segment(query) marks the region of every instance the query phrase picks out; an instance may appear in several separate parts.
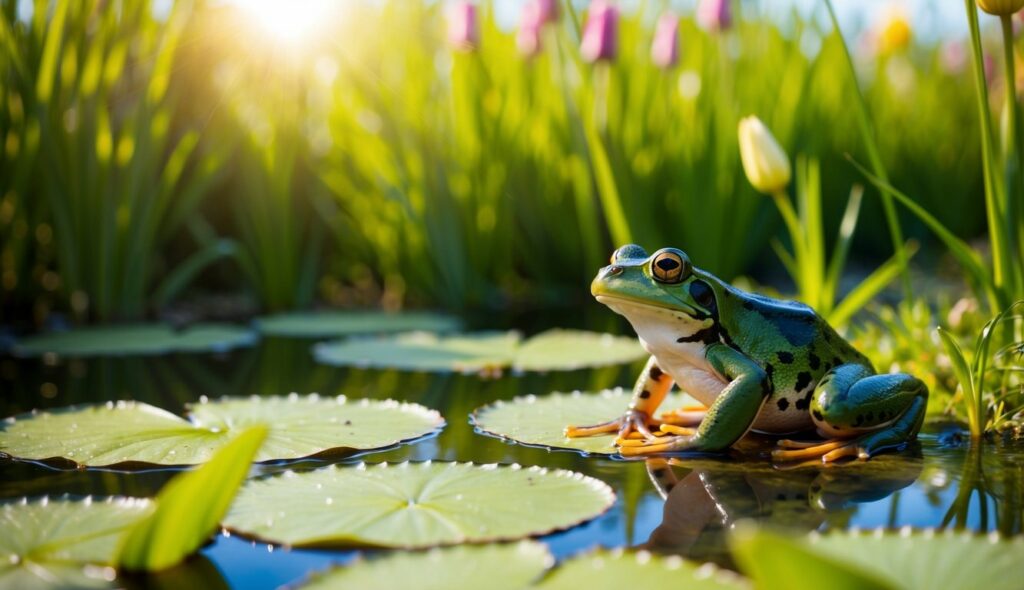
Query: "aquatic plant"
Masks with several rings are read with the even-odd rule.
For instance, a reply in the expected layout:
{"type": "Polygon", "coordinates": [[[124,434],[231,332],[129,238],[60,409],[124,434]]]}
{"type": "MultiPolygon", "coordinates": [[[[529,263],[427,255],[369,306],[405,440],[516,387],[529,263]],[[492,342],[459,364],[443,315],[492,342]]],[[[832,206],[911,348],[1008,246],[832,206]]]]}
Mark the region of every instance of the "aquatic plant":
{"type": "Polygon", "coordinates": [[[1024,342],[1016,342],[997,332],[1002,330],[1012,334],[1021,318],[1019,310],[1024,309],[1024,301],[1019,301],[1000,312],[987,322],[977,337],[973,350],[969,357],[949,331],[940,327],[937,331],[952,365],[959,386],[957,399],[966,416],[971,437],[979,441],[985,433],[998,429],[1024,408],[1024,392],[1022,388],[1021,373],[1024,367],[1021,362],[1024,342]],[[1009,342],[990,354],[993,341],[997,343],[1009,342]]]}

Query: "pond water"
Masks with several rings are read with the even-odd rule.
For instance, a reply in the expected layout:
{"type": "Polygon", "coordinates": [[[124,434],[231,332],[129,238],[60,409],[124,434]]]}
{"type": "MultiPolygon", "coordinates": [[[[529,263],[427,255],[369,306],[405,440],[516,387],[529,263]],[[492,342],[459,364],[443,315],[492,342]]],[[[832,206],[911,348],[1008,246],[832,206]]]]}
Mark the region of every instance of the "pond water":
{"type": "MultiPolygon", "coordinates": [[[[958,443],[954,426],[929,423],[918,442],[904,453],[883,455],[867,463],[826,468],[816,465],[781,471],[764,456],[772,440],[747,440],[735,455],[725,458],[692,458],[670,462],[618,461],[514,445],[474,432],[467,418],[473,409],[496,400],[553,391],[594,390],[618,385],[629,387],[641,365],[483,380],[475,376],[347,369],[316,365],[310,353],[311,341],[268,338],[253,348],[215,355],[175,355],[147,358],[110,358],[56,362],[0,359],[1,416],[30,410],[118,399],[136,399],[176,412],[201,396],[278,395],[293,392],[414,401],[442,412],[448,422],[442,433],[410,445],[334,462],[433,460],[514,463],[571,469],[602,479],[614,488],[618,497],[613,509],[587,524],[542,538],[559,559],[596,546],[637,546],[731,566],[724,542],[729,528],[740,519],[752,519],[800,531],[884,527],[964,527],[971,530],[1019,535],[1024,529],[1024,444],[989,445],[980,453],[958,443]]],[[[139,581],[177,587],[273,588],[299,582],[307,573],[352,560],[358,551],[285,550],[221,534],[196,558],[156,579],[139,581]]],[[[0,499],[49,494],[152,496],[177,470],[170,469],[128,473],[99,470],[63,470],[28,463],[0,462],[0,499]]],[[[509,318],[497,326],[491,317],[477,323],[489,327],[521,326],[528,334],[552,325],[572,324],[628,333],[615,319],[558,316],[558,320],[509,318]]],[[[257,467],[257,472],[320,467],[326,460],[257,467]]]]}

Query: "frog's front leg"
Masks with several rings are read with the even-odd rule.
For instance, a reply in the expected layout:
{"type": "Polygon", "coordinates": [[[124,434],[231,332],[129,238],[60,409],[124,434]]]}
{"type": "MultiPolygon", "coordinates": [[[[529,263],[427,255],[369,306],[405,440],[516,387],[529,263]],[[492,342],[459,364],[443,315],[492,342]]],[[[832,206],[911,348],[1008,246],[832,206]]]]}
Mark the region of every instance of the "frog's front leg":
{"type": "Polygon", "coordinates": [[[826,463],[849,455],[864,460],[882,450],[899,446],[915,438],[924,420],[928,394],[927,386],[917,378],[903,373],[877,375],[868,367],[856,364],[846,364],[833,369],[817,384],[810,406],[811,416],[820,436],[832,438],[824,443],[804,443],[784,440],[779,443],[782,448],[773,452],[773,458],[786,461],[820,457],[826,463]]]}
{"type": "Polygon", "coordinates": [[[678,451],[719,452],[728,448],[745,434],[753,423],[765,401],[772,391],[770,379],[763,368],[744,354],[722,343],[715,343],[706,348],[706,359],[717,374],[729,382],[708,409],[695,433],[663,437],[646,441],[625,441],[620,444],[620,453],[625,456],[631,456],[678,451]]]}
{"type": "Polygon", "coordinates": [[[656,438],[650,429],[661,424],[653,416],[671,388],[674,380],[658,366],[656,359],[652,355],[635,384],[631,401],[624,415],[611,421],[589,426],[566,426],[564,435],[571,438],[618,432],[619,438],[626,438],[634,432],[638,432],[645,438],[652,439],[656,438]]]}

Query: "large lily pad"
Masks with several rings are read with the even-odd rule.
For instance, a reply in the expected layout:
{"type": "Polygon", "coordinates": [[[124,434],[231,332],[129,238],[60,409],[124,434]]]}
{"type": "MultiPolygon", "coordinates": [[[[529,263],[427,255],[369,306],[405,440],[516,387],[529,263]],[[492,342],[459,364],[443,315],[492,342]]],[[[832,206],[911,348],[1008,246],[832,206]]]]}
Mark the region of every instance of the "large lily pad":
{"type": "Polygon", "coordinates": [[[567,370],[625,363],[640,359],[646,354],[636,339],[575,330],[551,330],[526,340],[517,332],[491,332],[442,336],[430,333],[416,332],[375,339],[353,339],[318,344],[313,351],[318,361],[335,365],[385,368],[420,371],[492,372],[508,368],[514,371],[540,371],[567,370]]]}
{"type": "Polygon", "coordinates": [[[686,588],[696,590],[738,590],[748,588],[735,574],[728,574],[709,565],[700,566],[676,557],[665,558],[643,552],[597,550],[565,561],[552,571],[546,571],[554,561],[546,547],[540,543],[524,541],[516,544],[466,545],[415,553],[394,553],[375,559],[364,560],[314,576],[302,589],[307,590],[401,588],[405,590],[439,590],[451,588],[485,588],[499,590],[524,590],[530,588],[557,590],[644,588],[686,588]]]}
{"type": "Polygon", "coordinates": [[[250,537],[292,546],[377,546],[418,548],[449,544],[517,539],[561,530],[600,515],[614,503],[614,492],[603,482],[574,472],[528,467],[426,462],[332,467],[301,473],[288,472],[280,476],[251,481],[240,491],[224,525],[250,537]]]}
{"type": "Polygon", "coordinates": [[[132,498],[82,499],[43,499],[4,503],[0,511],[0,587],[24,589],[61,587],[105,587],[113,577],[112,563],[120,536],[129,528],[152,512],[154,503],[145,499],[132,498]]]}
{"type": "Polygon", "coordinates": [[[108,466],[130,464],[180,465],[202,463],[241,431],[250,426],[266,425],[270,432],[256,457],[257,461],[293,459],[330,453],[343,455],[386,447],[428,434],[443,426],[444,421],[437,412],[416,404],[369,400],[349,401],[344,397],[301,396],[293,394],[285,397],[224,398],[214,401],[203,400],[190,406],[189,420],[141,402],[122,401],[103,405],[74,406],[47,412],[33,412],[10,418],[0,423],[0,453],[24,460],[48,460],[62,458],[84,466],[108,466]]]}
{"type": "Polygon", "coordinates": [[[267,335],[300,338],[318,338],[337,337],[361,334],[379,334],[412,331],[446,332],[459,329],[461,322],[456,318],[442,314],[426,312],[390,312],[366,310],[362,311],[331,311],[282,313],[258,318],[255,325],[260,332],[267,335]]]}
{"type": "MultiPolygon", "coordinates": [[[[620,388],[594,393],[554,393],[543,396],[526,396],[507,401],[499,401],[476,410],[471,417],[471,421],[479,431],[524,444],[549,448],[582,451],[587,453],[610,455],[617,453],[612,434],[592,437],[568,438],[563,435],[566,425],[590,425],[610,420],[622,415],[628,406],[631,393],[620,388]]],[[[678,392],[672,392],[661,405],[663,410],[677,409],[687,403],[695,403],[691,398],[678,392]]]]}
{"type": "Polygon", "coordinates": [[[811,550],[852,566],[858,570],[874,574],[900,589],[937,588],[952,590],[982,588],[989,590],[1010,590],[1020,588],[1024,563],[1024,537],[1018,536],[1010,539],[959,532],[914,531],[908,528],[898,532],[839,532],[822,535],[810,535],[809,546],[811,550]]]}
{"type": "Polygon", "coordinates": [[[139,324],[133,325],[98,326],[36,335],[16,343],[12,350],[14,355],[25,357],[41,356],[50,354],[73,357],[137,355],[155,355],[176,352],[223,352],[234,348],[252,345],[257,339],[257,334],[251,330],[224,324],[210,324],[196,325],[178,330],[163,324],[139,324]]]}
{"type": "Polygon", "coordinates": [[[397,588],[405,590],[447,590],[451,588],[486,588],[490,590],[521,590],[530,586],[554,561],[544,544],[532,540],[509,544],[464,545],[421,552],[392,553],[380,558],[364,560],[314,576],[308,583],[302,586],[303,590],[328,590],[333,589],[390,590],[397,588]]]}

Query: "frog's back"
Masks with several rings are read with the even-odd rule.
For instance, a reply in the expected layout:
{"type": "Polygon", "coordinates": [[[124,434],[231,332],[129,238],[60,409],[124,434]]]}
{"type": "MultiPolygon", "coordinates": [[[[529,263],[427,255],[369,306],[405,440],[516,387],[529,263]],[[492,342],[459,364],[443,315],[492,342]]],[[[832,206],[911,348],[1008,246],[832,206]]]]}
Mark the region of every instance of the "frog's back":
{"type": "Polygon", "coordinates": [[[828,371],[837,366],[847,363],[863,364],[870,367],[870,362],[841,337],[833,328],[810,307],[800,302],[779,300],[733,289],[725,297],[729,304],[738,307],[735,314],[723,314],[722,337],[726,344],[741,351],[764,368],[772,382],[772,391],[754,428],[771,432],[782,432],[801,429],[809,424],[808,411],[815,386],[828,371]],[[727,318],[740,318],[740,322],[729,322],[727,318]]]}

